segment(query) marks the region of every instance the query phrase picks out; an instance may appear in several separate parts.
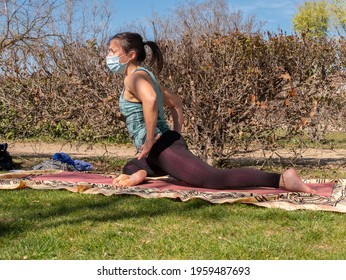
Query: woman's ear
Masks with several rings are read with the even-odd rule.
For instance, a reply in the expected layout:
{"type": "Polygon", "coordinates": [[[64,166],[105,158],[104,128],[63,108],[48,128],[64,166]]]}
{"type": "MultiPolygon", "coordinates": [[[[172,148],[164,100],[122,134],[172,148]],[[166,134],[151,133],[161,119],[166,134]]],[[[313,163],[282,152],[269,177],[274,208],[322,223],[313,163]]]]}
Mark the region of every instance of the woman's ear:
{"type": "Polygon", "coordinates": [[[136,52],[133,50],[129,52],[128,57],[131,59],[129,60],[134,60],[137,56],[136,52]]]}

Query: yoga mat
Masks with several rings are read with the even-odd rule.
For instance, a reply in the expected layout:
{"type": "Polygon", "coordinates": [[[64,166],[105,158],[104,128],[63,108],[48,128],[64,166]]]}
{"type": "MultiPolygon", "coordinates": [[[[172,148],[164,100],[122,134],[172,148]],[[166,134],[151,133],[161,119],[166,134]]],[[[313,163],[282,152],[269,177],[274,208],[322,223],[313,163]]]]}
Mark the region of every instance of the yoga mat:
{"type": "Polygon", "coordinates": [[[269,208],[280,208],[288,210],[294,210],[303,209],[329,211],[346,213],[346,180],[342,179],[337,180],[327,179],[312,179],[303,181],[318,192],[314,194],[289,192],[264,186],[256,188],[236,188],[228,190],[206,189],[191,187],[170,177],[150,178],[138,186],[122,188],[116,188],[112,186],[113,176],[100,174],[76,172],[54,171],[46,171],[32,171],[0,174],[0,189],[15,190],[13,189],[30,188],[40,190],[44,190],[65,189],[74,192],[89,194],[100,194],[108,196],[115,195],[134,195],[146,198],[172,198],[187,201],[191,199],[202,199],[214,203],[246,203],[269,208]]]}

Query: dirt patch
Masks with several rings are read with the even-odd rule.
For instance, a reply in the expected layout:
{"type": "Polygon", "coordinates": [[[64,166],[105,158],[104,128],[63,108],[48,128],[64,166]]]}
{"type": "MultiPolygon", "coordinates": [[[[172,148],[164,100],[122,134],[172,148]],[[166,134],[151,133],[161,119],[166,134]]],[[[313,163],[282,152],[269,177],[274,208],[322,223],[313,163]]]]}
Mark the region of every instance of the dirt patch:
{"type": "MultiPolygon", "coordinates": [[[[131,145],[85,144],[61,143],[31,142],[8,142],[8,150],[11,155],[16,156],[22,156],[51,157],[54,153],[63,152],[68,154],[74,158],[80,158],[101,157],[105,156],[109,157],[124,158],[131,158],[135,156],[137,150],[131,145]]],[[[346,149],[314,149],[309,148],[299,151],[294,151],[291,149],[283,149],[279,150],[274,153],[270,151],[263,151],[263,150],[250,153],[243,153],[235,154],[232,158],[239,161],[248,159],[282,161],[288,161],[292,160],[297,161],[303,161],[320,164],[324,164],[339,165],[346,164],[346,149]]]]}
{"type": "Polygon", "coordinates": [[[278,150],[274,152],[270,151],[263,151],[263,150],[251,153],[235,155],[234,158],[235,162],[237,160],[246,164],[246,162],[252,162],[256,161],[256,164],[261,164],[266,161],[271,161],[274,163],[280,163],[286,165],[291,163],[309,166],[341,166],[346,165],[346,149],[317,149],[307,148],[302,150],[282,149],[278,150]]]}
{"type": "Polygon", "coordinates": [[[85,144],[60,143],[30,142],[17,142],[9,143],[8,141],[8,151],[11,155],[16,156],[30,156],[51,157],[56,153],[63,152],[69,154],[71,157],[76,158],[103,157],[101,156],[122,157],[133,157],[136,153],[136,149],[129,145],[119,145],[85,144]]]}
{"type": "MultiPolygon", "coordinates": [[[[95,172],[120,172],[123,165],[127,160],[134,157],[136,153],[135,148],[131,145],[114,145],[62,143],[30,142],[17,142],[8,142],[8,151],[15,161],[15,169],[29,169],[45,160],[51,159],[55,153],[62,152],[69,154],[74,159],[80,159],[85,160],[91,163],[95,172]]],[[[294,166],[301,170],[306,170],[311,173],[314,169],[319,172],[322,170],[328,170],[333,173],[327,176],[333,176],[337,172],[343,178],[346,174],[346,149],[305,149],[297,152],[290,149],[283,149],[275,152],[267,151],[258,151],[251,153],[240,153],[233,155],[223,166],[230,167],[257,166],[270,166],[274,168],[281,168],[289,166],[294,166]]]]}

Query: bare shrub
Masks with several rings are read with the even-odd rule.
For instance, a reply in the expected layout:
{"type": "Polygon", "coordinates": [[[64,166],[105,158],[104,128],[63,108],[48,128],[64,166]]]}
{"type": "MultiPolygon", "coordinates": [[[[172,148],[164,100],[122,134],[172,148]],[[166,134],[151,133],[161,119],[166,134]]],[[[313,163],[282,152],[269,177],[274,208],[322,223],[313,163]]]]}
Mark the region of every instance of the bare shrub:
{"type": "Polygon", "coordinates": [[[0,43],[1,76],[0,99],[0,132],[2,137],[14,139],[36,137],[56,137],[70,140],[93,141],[100,138],[122,141],[127,140],[124,130],[124,125],[118,116],[118,109],[114,91],[120,90],[118,78],[110,74],[105,67],[104,57],[105,51],[105,32],[107,28],[109,13],[105,12],[106,6],[94,6],[91,12],[84,9],[77,29],[75,25],[76,11],[80,1],[65,1],[68,8],[66,13],[63,3],[59,6],[56,1],[45,0],[15,1],[1,1],[3,8],[0,20],[3,28],[0,43]],[[93,27],[85,20],[87,15],[88,20],[94,19],[93,27]]]}
{"type": "Polygon", "coordinates": [[[282,143],[297,136],[306,139],[306,132],[312,141],[320,140],[333,124],[343,110],[342,98],[335,93],[331,77],[338,68],[336,63],[335,42],[331,40],[320,41],[312,40],[302,40],[298,37],[270,34],[266,40],[261,34],[247,35],[237,31],[226,35],[216,34],[194,38],[186,35],[181,42],[167,43],[165,50],[167,63],[166,72],[162,75],[169,77],[166,84],[176,89],[184,99],[186,115],[186,126],[185,131],[191,147],[196,153],[210,161],[229,157],[235,152],[241,150],[248,151],[255,148],[276,150],[282,143]]]}
{"type": "Polygon", "coordinates": [[[113,140],[125,138],[123,134],[124,125],[119,123],[117,103],[115,99],[115,90],[121,91],[116,81],[116,77],[108,72],[98,47],[91,42],[82,45],[76,44],[67,44],[61,47],[54,46],[46,48],[44,53],[39,52],[31,57],[37,59],[42,65],[36,63],[36,71],[29,75],[25,69],[20,71],[13,77],[3,77],[3,84],[1,88],[2,102],[2,117],[4,121],[0,125],[2,133],[6,138],[50,137],[55,137],[72,140],[93,141],[98,138],[105,138],[113,140]]]}

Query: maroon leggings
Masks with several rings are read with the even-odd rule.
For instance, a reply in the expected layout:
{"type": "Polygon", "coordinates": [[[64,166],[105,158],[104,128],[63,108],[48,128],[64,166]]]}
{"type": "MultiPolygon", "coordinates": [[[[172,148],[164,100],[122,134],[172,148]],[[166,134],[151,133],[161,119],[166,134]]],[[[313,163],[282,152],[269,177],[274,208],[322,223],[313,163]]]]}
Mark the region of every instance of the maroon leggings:
{"type": "Polygon", "coordinates": [[[257,169],[245,168],[220,169],[211,166],[190,152],[183,137],[178,133],[174,131],[168,131],[162,135],[158,141],[153,146],[147,158],[143,158],[139,160],[136,158],[127,163],[123,169],[123,173],[130,175],[138,171],[143,169],[147,171],[149,177],[153,177],[169,175],[176,179],[194,187],[214,189],[229,189],[243,187],[270,187],[279,188],[280,174],[264,172],[257,169]]]}

